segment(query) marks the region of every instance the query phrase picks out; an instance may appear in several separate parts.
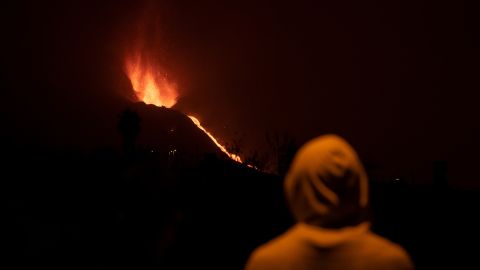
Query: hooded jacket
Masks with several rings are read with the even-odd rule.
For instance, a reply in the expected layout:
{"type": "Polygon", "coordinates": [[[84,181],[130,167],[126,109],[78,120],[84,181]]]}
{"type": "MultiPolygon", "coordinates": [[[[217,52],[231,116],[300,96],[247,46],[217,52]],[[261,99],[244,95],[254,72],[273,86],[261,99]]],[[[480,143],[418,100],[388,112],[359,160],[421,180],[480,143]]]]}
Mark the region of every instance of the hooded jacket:
{"type": "Polygon", "coordinates": [[[412,269],[413,266],[406,252],[399,246],[371,232],[366,217],[368,202],[368,179],[362,164],[353,148],[343,139],[335,135],[326,135],[315,139],[304,145],[297,153],[287,174],[284,185],[285,194],[292,213],[298,223],[283,234],[255,250],[246,265],[247,270],[283,270],[336,269],[412,269]]]}

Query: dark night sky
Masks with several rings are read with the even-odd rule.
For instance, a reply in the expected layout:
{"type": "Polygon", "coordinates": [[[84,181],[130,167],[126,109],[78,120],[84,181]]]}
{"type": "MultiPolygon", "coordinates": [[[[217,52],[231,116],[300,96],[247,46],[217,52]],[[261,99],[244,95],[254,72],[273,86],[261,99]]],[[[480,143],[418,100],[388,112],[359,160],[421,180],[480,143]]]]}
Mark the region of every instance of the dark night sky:
{"type": "Polygon", "coordinates": [[[475,170],[479,147],[477,83],[478,39],[474,18],[476,7],[461,1],[336,1],[293,1],[283,4],[278,1],[196,1],[177,3],[173,1],[145,4],[140,1],[111,1],[25,2],[2,8],[2,112],[4,133],[18,140],[61,145],[108,144],[114,136],[114,118],[125,105],[130,85],[122,70],[124,52],[137,36],[136,27],[143,22],[151,25],[146,31],[151,52],[179,84],[181,98],[176,108],[198,116],[212,132],[227,141],[242,138],[244,151],[262,146],[265,133],[272,130],[286,131],[301,141],[326,133],[337,133],[347,138],[357,148],[364,159],[396,173],[424,175],[436,158],[449,160],[451,178],[455,186],[480,187],[480,181],[475,170]]]}

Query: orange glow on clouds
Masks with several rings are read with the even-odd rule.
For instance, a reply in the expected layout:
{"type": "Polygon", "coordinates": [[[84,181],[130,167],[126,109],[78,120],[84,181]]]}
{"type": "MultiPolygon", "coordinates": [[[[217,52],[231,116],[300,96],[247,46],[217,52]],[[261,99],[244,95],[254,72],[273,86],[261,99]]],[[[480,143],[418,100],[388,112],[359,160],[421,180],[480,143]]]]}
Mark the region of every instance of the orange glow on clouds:
{"type": "MultiPolygon", "coordinates": [[[[131,82],[137,98],[147,104],[152,104],[157,106],[170,108],[176,104],[178,96],[177,85],[173,82],[168,80],[166,74],[161,72],[157,66],[144,59],[141,54],[136,54],[132,57],[127,57],[125,63],[125,71],[131,82]]],[[[188,116],[198,128],[204,132],[221,151],[234,161],[242,163],[241,158],[237,155],[229,153],[225,147],[219,143],[215,137],[203,127],[198,119],[192,116],[188,116]]]]}

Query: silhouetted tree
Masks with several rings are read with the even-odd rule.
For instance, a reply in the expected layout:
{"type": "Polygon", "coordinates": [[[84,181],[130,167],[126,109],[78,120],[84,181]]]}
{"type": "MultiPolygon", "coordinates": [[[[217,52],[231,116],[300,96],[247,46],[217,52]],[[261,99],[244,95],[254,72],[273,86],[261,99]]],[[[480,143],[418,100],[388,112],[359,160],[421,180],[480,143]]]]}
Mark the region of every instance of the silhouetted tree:
{"type": "Polygon", "coordinates": [[[240,155],[242,152],[241,146],[242,144],[242,137],[240,137],[238,133],[235,133],[233,137],[234,138],[230,140],[230,142],[225,143],[225,147],[228,152],[235,155],[240,156],[240,155]]]}
{"type": "Polygon", "coordinates": [[[251,165],[261,170],[261,171],[265,171],[267,166],[267,155],[266,157],[265,153],[260,153],[260,151],[258,150],[254,150],[249,153],[250,154],[245,154],[244,157],[244,163],[250,165],[251,165]]]}
{"type": "Polygon", "coordinates": [[[275,132],[270,132],[266,134],[266,140],[271,152],[273,156],[271,160],[273,164],[273,169],[277,174],[282,175],[286,174],[290,164],[295,154],[299,147],[297,143],[294,138],[287,133],[275,132]]]}
{"type": "Polygon", "coordinates": [[[124,151],[127,156],[132,156],[135,151],[135,142],[138,135],[140,131],[140,118],[137,113],[129,109],[127,109],[120,113],[119,117],[119,121],[117,127],[123,138],[123,143],[124,151]]]}

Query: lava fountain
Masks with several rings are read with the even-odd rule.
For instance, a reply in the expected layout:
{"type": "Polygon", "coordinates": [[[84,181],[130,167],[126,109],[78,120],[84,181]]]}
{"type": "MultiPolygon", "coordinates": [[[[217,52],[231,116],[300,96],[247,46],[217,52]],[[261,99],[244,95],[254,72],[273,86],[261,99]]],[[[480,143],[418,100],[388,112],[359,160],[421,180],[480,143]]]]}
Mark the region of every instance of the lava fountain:
{"type": "Polygon", "coordinates": [[[173,106],[177,102],[178,94],[177,85],[167,79],[167,74],[160,71],[154,64],[143,58],[141,54],[135,54],[126,58],[125,65],[125,71],[131,82],[137,98],[147,104],[152,104],[160,107],[163,106],[169,108],[173,106]]]}
{"type": "MultiPolygon", "coordinates": [[[[139,101],[142,101],[147,104],[152,104],[159,107],[165,107],[170,108],[176,104],[178,96],[178,92],[177,85],[167,78],[167,73],[162,71],[158,66],[150,62],[139,53],[125,58],[125,71],[130,80],[136,96],[139,101]]],[[[219,143],[217,139],[201,125],[200,121],[196,118],[188,115],[194,124],[208,136],[217,147],[231,159],[242,164],[241,158],[237,155],[230,153],[223,145],[219,143]]]]}

